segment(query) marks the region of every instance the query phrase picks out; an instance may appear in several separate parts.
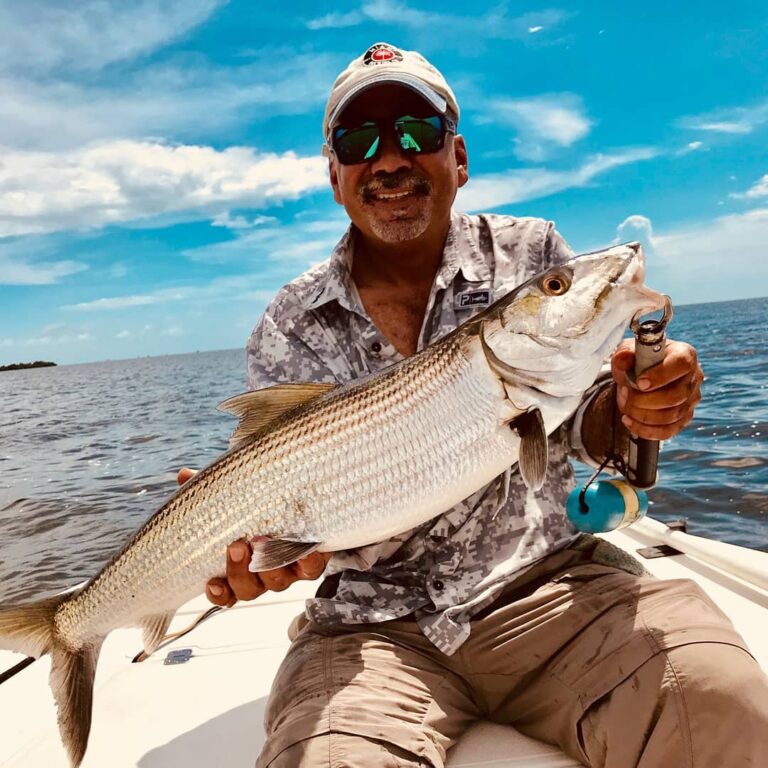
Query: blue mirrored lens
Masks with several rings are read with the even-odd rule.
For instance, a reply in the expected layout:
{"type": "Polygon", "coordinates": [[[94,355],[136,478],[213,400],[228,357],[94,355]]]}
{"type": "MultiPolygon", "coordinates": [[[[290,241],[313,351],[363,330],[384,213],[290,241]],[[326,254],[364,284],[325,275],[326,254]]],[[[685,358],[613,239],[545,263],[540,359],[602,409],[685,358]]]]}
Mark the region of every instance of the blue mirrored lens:
{"type": "MultiPolygon", "coordinates": [[[[398,142],[403,151],[413,153],[432,153],[437,151],[443,146],[445,133],[445,124],[440,116],[435,115],[423,118],[408,116],[398,117],[391,124],[398,142]]],[[[342,164],[355,164],[369,161],[375,158],[379,150],[382,125],[373,121],[369,121],[351,128],[339,127],[335,129],[332,135],[333,148],[342,164]]]]}

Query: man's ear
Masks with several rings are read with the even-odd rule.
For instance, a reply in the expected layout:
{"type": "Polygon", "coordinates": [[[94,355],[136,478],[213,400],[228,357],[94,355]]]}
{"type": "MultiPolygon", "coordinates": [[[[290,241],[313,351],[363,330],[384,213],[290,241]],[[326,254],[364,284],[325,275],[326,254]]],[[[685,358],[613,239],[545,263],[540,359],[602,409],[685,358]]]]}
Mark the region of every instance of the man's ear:
{"type": "Polygon", "coordinates": [[[459,187],[465,186],[469,178],[468,167],[468,154],[463,136],[456,134],[453,140],[453,148],[457,169],[457,182],[459,187]]]}
{"type": "Polygon", "coordinates": [[[340,193],[336,162],[331,154],[328,158],[329,179],[333,190],[334,199],[337,204],[343,205],[340,193]]]}

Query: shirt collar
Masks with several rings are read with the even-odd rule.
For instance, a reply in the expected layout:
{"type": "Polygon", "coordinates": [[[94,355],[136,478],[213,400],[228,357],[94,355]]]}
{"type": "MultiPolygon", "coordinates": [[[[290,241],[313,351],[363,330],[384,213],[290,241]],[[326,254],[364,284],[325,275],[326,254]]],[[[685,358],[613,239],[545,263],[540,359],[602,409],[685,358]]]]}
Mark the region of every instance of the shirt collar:
{"type": "Polygon", "coordinates": [[[446,288],[456,277],[460,270],[464,277],[468,282],[481,282],[491,280],[492,276],[489,263],[479,250],[477,231],[470,216],[452,211],[451,216],[451,222],[443,253],[443,260],[436,279],[438,288],[446,288]]]}
{"type": "Polygon", "coordinates": [[[332,252],[324,278],[319,283],[314,290],[310,292],[303,303],[305,309],[310,310],[335,300],[348,310],[364,314],[355,288],[351,278],[351,270],[354,239],[352,225],[350,225],[332,252]]]}
{"type": "MultiPolygon", "coordinates": [[[[459,266],[465,279],[471,282],[491,281],[492,275],[489,260],[490,254],[482,254],[479,245],[480,231],[478,219],[465,214],[452,211],[451,229],[449,233],[449,237],[445,248],[452,247],[456,249],[459,266]]],[[[488,233],[488,242],[487,250],[491,250],[491,237],[488,233]]]]}
{"type": "MultiPolygon", "coordinates": [[[[443,252],[443,259],[436,277],[436,287],[444,289],[455,279],[460,270],[468,282],[481,282],[491,280],[492,276],[489,263],[479,250],[477,229],[468,215],[452,211],[450,225],[443,252]]],[[[303,303],[305,309],[310,310],[334,300],[351,311],[364,314],[357,292],[351,278],[351,270],[354,238],[351,224],[332,252],[326,274],[314,291],[311,291],[303,303]]]]}

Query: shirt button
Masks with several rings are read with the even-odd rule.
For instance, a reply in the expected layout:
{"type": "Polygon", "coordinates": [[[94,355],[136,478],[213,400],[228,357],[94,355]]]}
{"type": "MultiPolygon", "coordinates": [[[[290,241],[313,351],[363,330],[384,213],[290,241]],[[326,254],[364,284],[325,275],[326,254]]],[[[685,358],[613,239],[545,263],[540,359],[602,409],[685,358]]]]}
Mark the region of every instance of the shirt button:
{"type": "Polygon", "coordinates": [[[432,584],[433,588],[437,591],[442,591],[444,588],[444,584],[442,580],[436,579],[432,582],[432,584]]]}
{"type": "Polygon", "coordinates": [[[378,353],[381,351],[382,347],[381,343],[377,341],[375,341],[371,344],[371,348],[373,352],[378,353]]]}

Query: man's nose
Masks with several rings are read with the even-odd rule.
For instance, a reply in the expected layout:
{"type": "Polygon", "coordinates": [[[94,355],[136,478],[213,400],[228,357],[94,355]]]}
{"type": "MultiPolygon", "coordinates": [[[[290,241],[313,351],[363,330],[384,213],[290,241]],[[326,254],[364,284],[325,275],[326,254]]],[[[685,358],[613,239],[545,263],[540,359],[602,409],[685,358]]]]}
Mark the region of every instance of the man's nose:
{"type": "Polygon", "coordinates": [[[412,165],[411,155],[403,151],[398,138],[392,129],[382,131],[379,140],[379,151],[371,166],[371,172],[374,174],[391,174],[410,169],[412,165]]]}

